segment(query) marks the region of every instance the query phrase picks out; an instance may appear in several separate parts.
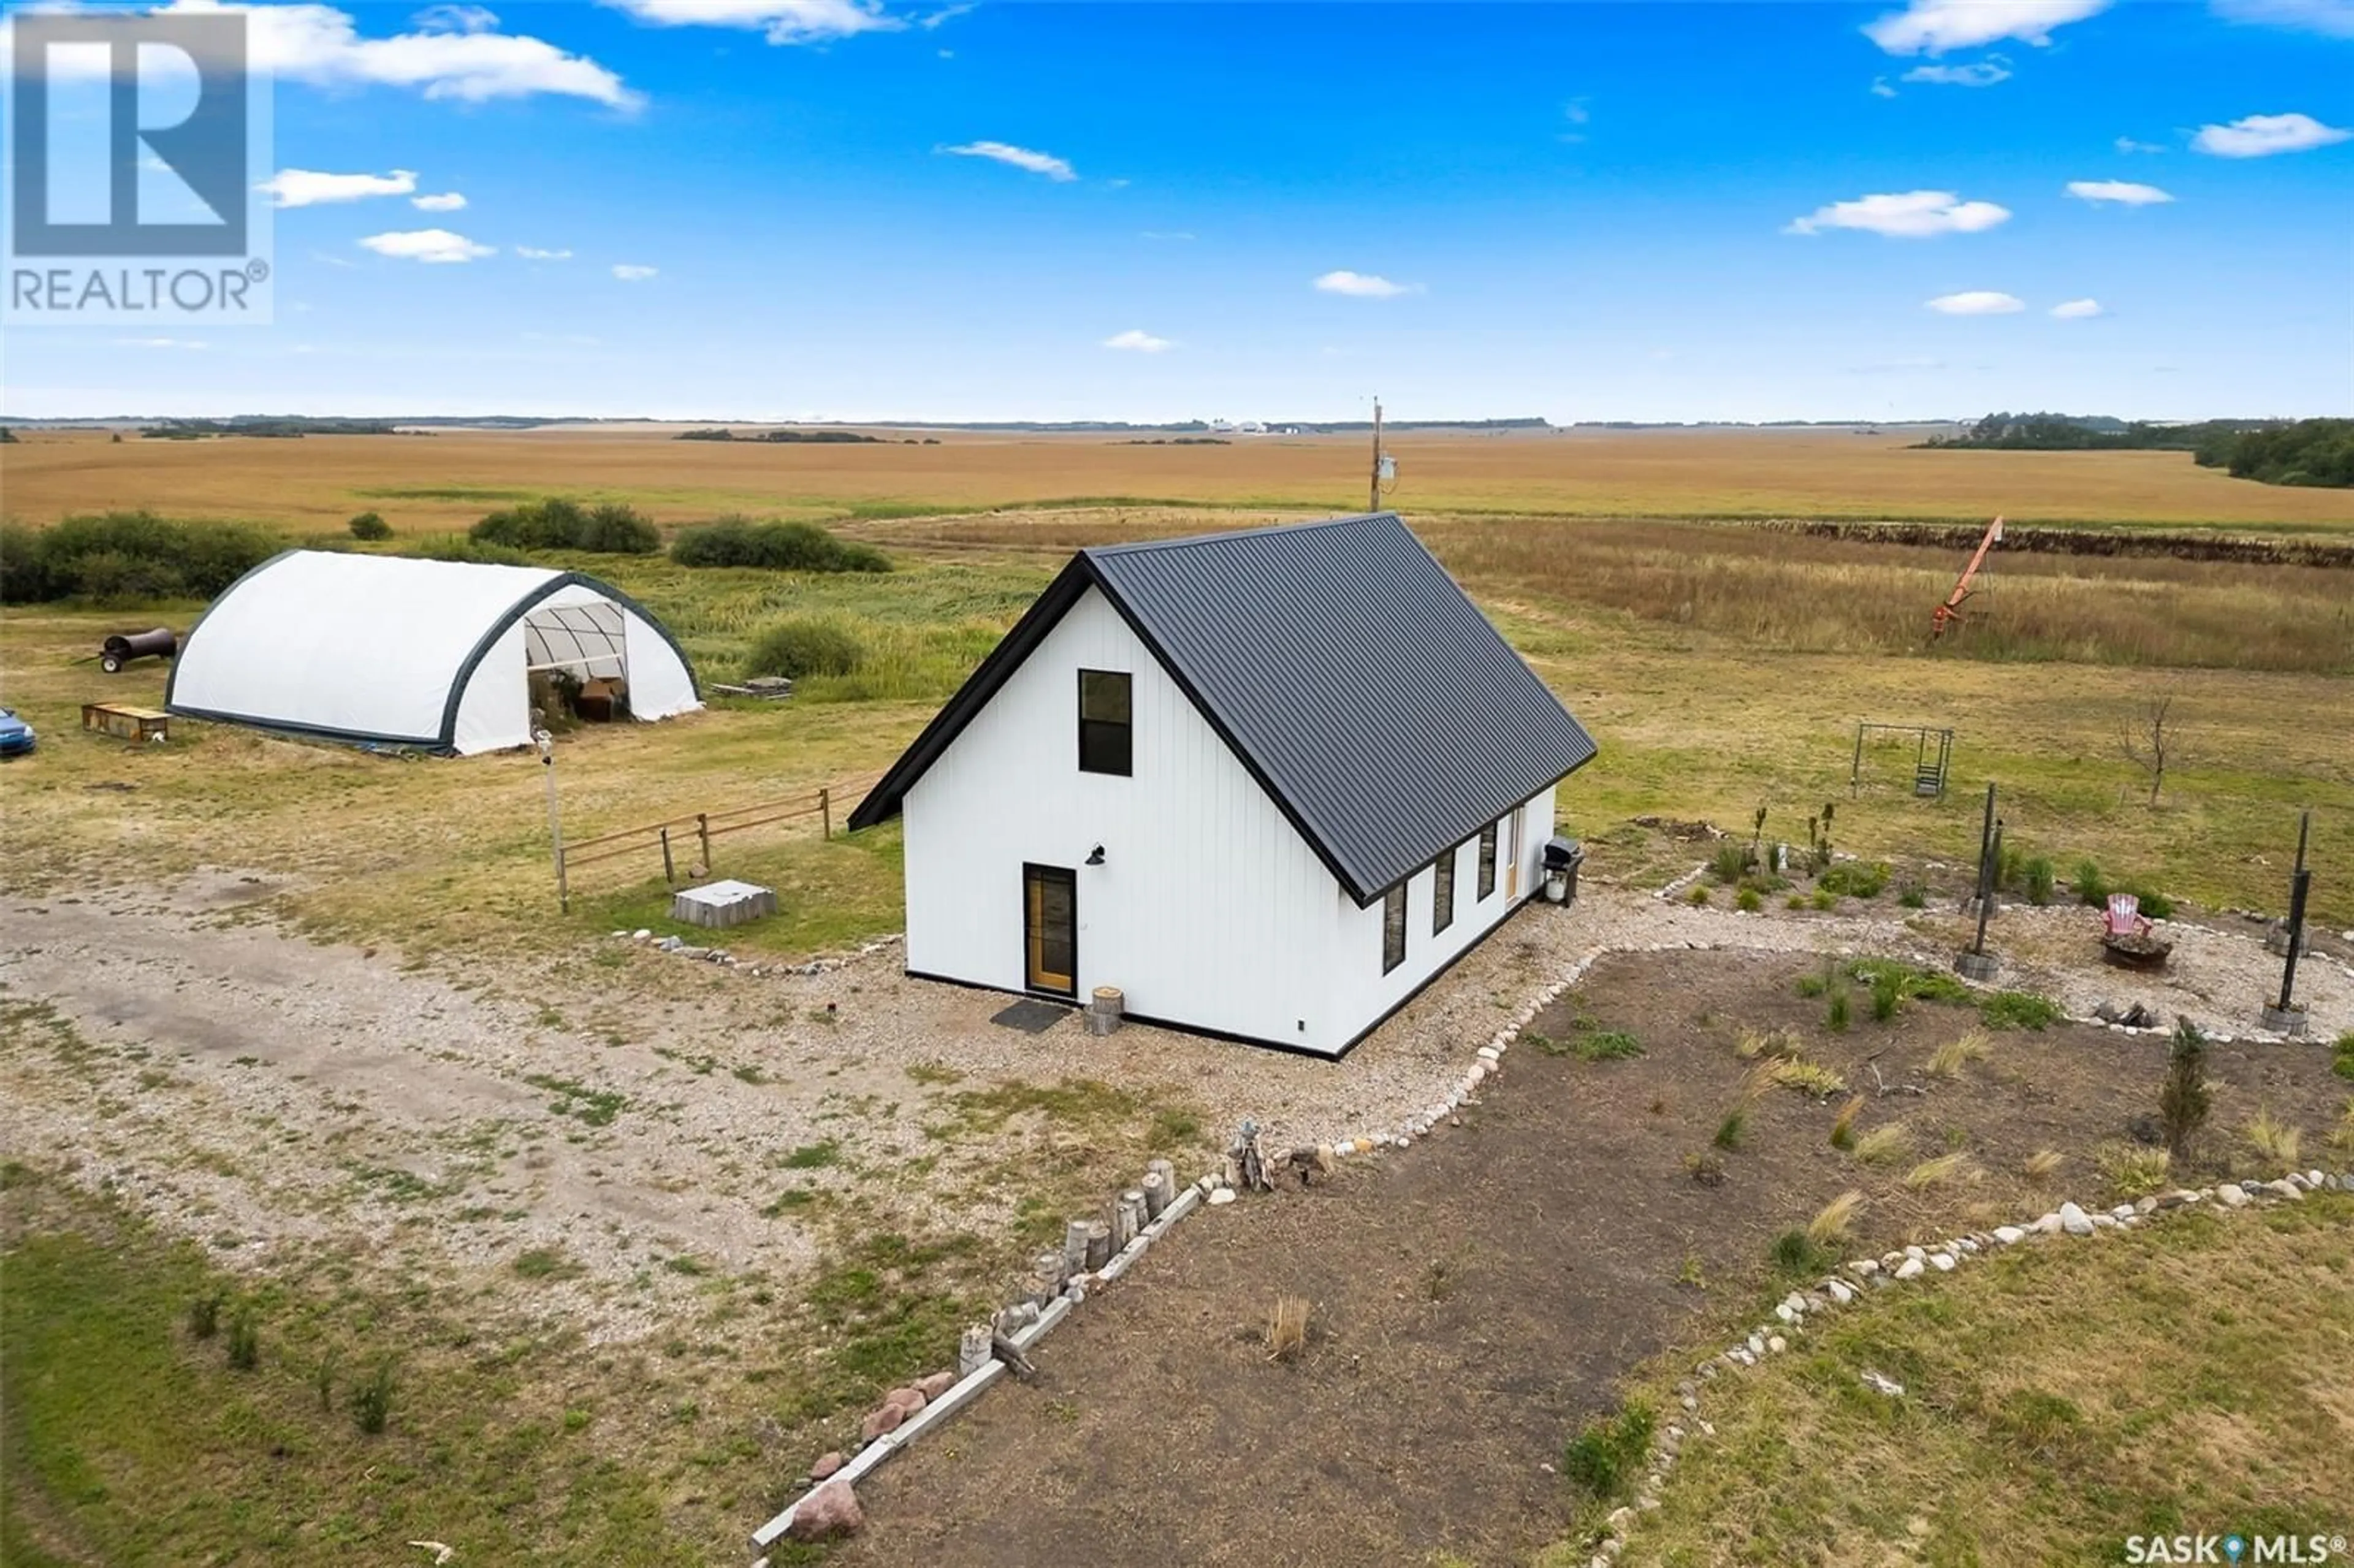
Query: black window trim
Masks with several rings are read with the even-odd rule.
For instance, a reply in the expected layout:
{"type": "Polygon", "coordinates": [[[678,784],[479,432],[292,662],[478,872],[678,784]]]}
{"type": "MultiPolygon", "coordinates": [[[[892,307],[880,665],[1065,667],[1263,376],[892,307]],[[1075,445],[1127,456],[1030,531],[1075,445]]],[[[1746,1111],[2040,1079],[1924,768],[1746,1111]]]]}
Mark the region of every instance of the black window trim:
{"type": "Polygon", "coordinates": [[[1407,897],[1407,884],[1402,882],[1384,894],[1383,901],[1383,973],[1387,976],[1403,965],[1406,954],[1407,897]]]}
{"type": "Polygon", "coordinates": [[[1132,672],[1081,668],[1077,671],[1076,692],[1076,716],[1077,764],[1079,771],[1110,777],[1133,777],[1133,678],[1132,672]],[[1089,718],[1087,714],[1087,685],[1090,676],[1118,677],[1126,689],[1129,715],[1126,722],[1089,718]],[[1091,726],[1119,733],[1121,766],[1117,768],[1091,766],[1089,741],[1091,726]]]}

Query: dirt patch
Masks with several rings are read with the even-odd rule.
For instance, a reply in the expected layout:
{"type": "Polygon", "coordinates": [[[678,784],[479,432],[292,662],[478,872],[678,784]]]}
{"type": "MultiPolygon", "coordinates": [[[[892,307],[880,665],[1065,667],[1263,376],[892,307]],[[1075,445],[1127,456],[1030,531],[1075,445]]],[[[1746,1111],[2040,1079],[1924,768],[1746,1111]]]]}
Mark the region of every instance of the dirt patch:
{"type": "MultiPolygon", "coordinates": [[[[1559,1531],[1574,1499],[1548,1467],[1580,1415],[1605,1405],[1617,1375],[1718,1315],[1754,1308],[1771,1241],[1850,1188],[1867,1194],[1848,1249],[1864,1252],[2105,1196],[2093,1150],[2130,1141],[2133,1120],[2154,1104],[2163,1044],[2079,1025],[1988,1032],[1985,1053],[1940,1075],[1930,1058],[1978,1022],[1975,1009],[1913,1000],[1890,1022],[1829,1029],[1827,1001],[1800,995],[1821,960],[1785,954],[1681,952],[1606,958],[1512,1052],[1504,1080],[1450,1128],[1404,1154],[1346,1164],[1330,1184],[1255,1200],[1190,1221],[1039,1350],[1037,1382],[1007,1389],[868,1482],[869,1531],[839,1556],[851,1563],[941,1561],[986,1565],[1077,1561],[1284,1563],[1416,1561],[1441,1549],[1480,1563],[1517,1562],[1559,1531]],[[1867,1163],[1829,1141],[1844,1097],[1773,1087],[1747,1099],[1742,1039],[1776,1030],[1808,1060],[1864,1090],[1854,1129],[1903,1123],[1903,1150],[1867,1163]],[[1312,1302],[1308,1349],[1294,1362],[1270,1361],[1264,1326],[1279,1293],[1312,1302]],[[1635,1036],[1641,1056],[1585,1061],[1576,1046],[1615,1030],[1635,1036]],[[2023,1169],[2044,1148],[2066,1159],[2040,1182],[2023,1169]],[[1714,1139],[1733,1107],[1747,1107],[1734,1148],[1714,1139]],[[1722,1161],[1723,1181],[1704,1185],[1691,1170],[1704,1156],[1722,1161]],[[1914,1185],[1922,1161],[1950,1155],[1939,1179],[1914,1185]]],[[[2231,1134],[2262,1106],[2317,1143],[2346,1096],[2323,1054],[2297,1046],[2217,1046],[2212,1164],[2253,1159],[2231,1134]]]]}

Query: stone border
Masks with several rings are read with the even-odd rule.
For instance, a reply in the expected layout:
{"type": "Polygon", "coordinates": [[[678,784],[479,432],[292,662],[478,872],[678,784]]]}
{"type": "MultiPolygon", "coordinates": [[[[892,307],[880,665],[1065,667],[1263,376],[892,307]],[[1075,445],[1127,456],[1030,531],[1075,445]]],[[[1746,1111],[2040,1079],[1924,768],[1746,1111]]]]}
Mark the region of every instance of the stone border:
{"type": "MultiPolygon", "coordinates": [[[[1384,1149],[1405,1149],[1443,1125],[1460,1125],[1457,1113],[1502,1072],[1504,1055],[1535,1019],[1606,955],[1736,950],[1780,955],[1817,951],[1686,940],[1589,947],[1482,1044],[1444,1096],[1394,1127],[1299,1150],[1274,1151],[1266,1162],[1270,1172],[1303,1154],[1320,1166],[1384,1149]]],[[[833,1482],[854,1483],[970,1402],[1008,1370],[1003,1361],[986,1353],[981,1360],[891,1392],[866,1425],[882,1425],[852,1458],[827,1454],[811,1468],[811,1487],[751,1535],[753,1550],[760,1553],[788,1536],[801,1507],[833,1482]]],[[[1181,1192],[1094,1271],[1073,1271],[1057,1282],[1051,1298],[1026,1298],[1001,1310],[992,1328],[1023,1356],[1098,1286],[1119,1279],[1171,1228],[1196,1209],[1235,1202],[1240,1178],[1231,1162],[1225,1171],[1205,1173],[1181,1192]]],[[[1998,1226],[1988,1240],[1963,1237],[1933,1248],[1912,1247],[1882,1262],[1863,1258],[1845,1266],[1880,1285],[1947,1270],[1985,1246],[2008,1245],[2041,1229],[2060,1230],[2073,1217],[2085,1223],[2082,1233],[2131,1223],[2170,1203],[2146,1198],[2148,1209],[2131,1204],[2089,1217],[2071,1202],[2027,1226],[1998,1226]]],[[[1854,1298],[1857,1287],[1831,1279],[1827,1295],[1793,1292],[1776,1310],[1787,1330],[1795,1333],[1802,1314],[1854,1298]]],[[[1769,1324],[1722,1359],[1746,1361],[1786,1347],[1782,1331],[1769,1324]]],[[[2245,1035],[2209,1034],[2211,1044],[2256,1043],[2328,1046],[2319,1036],[2294,1037],[2253,1031],[2245,1035]]],[[[2168,1035],[2169,1026],[2132,1027],[2089,1016],[2062,1013],[2062,1021],[2137,1035],[2168,1035]]],[[[1918,967],[1946,973],[1945,959],[1915,948],[1897,957],[1918,967]]],[[[1652,895],[1664,901],[1708,872],[1705,862],[1652,895]]],[[[779,973],[814,973],[843,967],[854,959],[822,959],[779,973]]],[[[2316,1170],[2269,1185],[2270,1192],[2297,1181],[2317,1187],[2333,1180],[2316,1170]]],[[[2211,1199],[2221,1189],[2170,1195],[2178,1204],[2211,1199]]],[[[1666,1462],[1670,1464],[1684,1433],[1671,1424],[1666,1462]]],[[[900,939],[888,936],[860,948],[861,959],[900,939]]],[[[1835,959],[1859,956],[1851,946],[1821,950],[1835,959]]],[[[725,951],[690,954],[733,966],[725,951]]],[[[2217,1200],[2231,1207],[2249,1201],[2243,1191],[2238,1199],[2217,1200]]],[[[2354,1171],[2336,1180],[2354,1192],[2354,1171]]],[[[1687,1413],[1697,1408],[1692,1393],[1682,1393],[1687,1413]]],[[[1999,986],[1962,981],[1989,994],[1999,986]]],[[[1718,1361],[1711,1361],[1698,1375],[1712,1377],[1718,1361]]],[[[1649,1480],[1656,1481],[1664,1466],[1656,1462],[1649,1480]]],[[[1617,1552],[1594,1560],[1606,1564],[1617,1552]]]]}
{"type": "MultiPolygon", "coordinates": [[[[1951,1272],[1964,1263],[2044,1234],[2088,1237],[2137,1226],[2155,1213],[2209,1202],[2225,1213],[2268,1200],[2301,1201],[2309,1190],[2354,1192],[2354,1170],[2333,1174],[2314,1168],[2269,1181],[2228,1181],[2199,1190],[2179,1189],[2089,1213],[2071,1201],[2031,1221],[1848,1261],[1808,1289],[1790,1291],[1774,1308],[1774,1319],[1698,1365],[1676,1388],[1679,1414],[1661,1429],[1633,1504],[1616,1508],[1606,1518],[1587,1568],[1613,1568],[1640,1516],[1661,1507],[1659,1493],[1686,1441],[1714,1437],[1715,1426],[1700,1414],[1701,1384],[1786,1351],[1808,1322],[1858,1299],[1868,1291],[1951,1272]]],[[[1856,1374],[1863,1385],[1891,1399],[1904,1398],[1904,1387],[1873,1369],[1861,1368],[1856,1374]]]]}

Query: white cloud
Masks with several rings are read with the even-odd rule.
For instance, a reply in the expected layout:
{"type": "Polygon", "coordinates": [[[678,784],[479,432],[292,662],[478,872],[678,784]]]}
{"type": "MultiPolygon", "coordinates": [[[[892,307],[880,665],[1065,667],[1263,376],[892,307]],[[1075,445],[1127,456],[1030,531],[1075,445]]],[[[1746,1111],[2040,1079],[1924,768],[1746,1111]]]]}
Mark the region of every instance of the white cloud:
{"type": "Polygon", "coordinates": [[[1161,230],[1147,230],[1140,233],[1140,238],[1150,240],[1165,241],[1192,241],[1197,238],[1192,231],[1161,230]]]}
{"type": "Polygon", "coordinates": [[[517,246],[514,252],[519,258],[529,260],[561,260],[572,259],[573,253],[569,249],[540,249],[525,246],[517,246]]]}
{"type": "Polygon", "coordinates": [[[2007,59],[2000,56],[1990,56],[1982,60],[1958,65],[1922,65],[1905,72],[1901,79],[1909,82],[1976,88],[1991,87],[2012,77],[2007,59]]]}
{"type": "Polygon", "coordinates": [[[1893,99],[1899,96],[1897,90],[1889,84],[1885,78],[1875,78],[1869,90],[1875,96],[1886,99],[1893,99]]]}
{"type": "Polygon", "coordinates": [[[658,269],[652,266],[631,264],[616,264],[611,269],[612,277],[626,283],[650,280],[658,275],[658,269]]]}
{"type": "Polygon", "coordinates": [[[1391,298],[1411,291],[1415,286],[1399,284],[1379,275],[1360,273],[1345,270],[1337,270],[1321,275],[1313,280],[1312,287],[1318,291],[1359,298],[1391,298]]]}
{"type": "Polygon", "coordinates": [[[978,8],[978,0],[971,3],[953,4],[917,19],[917,25],[927,30],[936,29],[947,22],[978,8]]]}
{"type": "Polygon", "coordinates": [[[381,256],[431,264],[462,263],[493,254],[494,248],[482,245],[456,233],[440,228],[419,230],[387,232],[361,238],[357,243],[381,256]]]}
{"type": "Polygon", "coordinates": [[[1939,55],[1948,50],[1979,47],[2002,39],[2014,39],[2038,48],[2049,45],[2052,29],[2094,16],[2106,8],[2112,0],[1912,0],[1905,10],[1883,16],[1861,30],[1885,52],[1901,55],[1939,55]]]}
{"type": "Polygon", "coordinates": [[[1151,354],[1158,354],[1174,345],[1171,340],[1156,336],[1139,329],[1131,329],[1119,334],[1103,341],[1101,346],[1109,349],[1151,354]]]}
{"type": "Polygon", "coordinates": [[[2211,0],[2212,10],[2219,16],[2234,22],[2280,26],[2344,38],[2354,38],[2354,0],[2211,0]]]}
{"type": "Polygon", "coordinates": [[[1925,302],[1925,308],[1943,314],[1970,316],[2018,313],[2025,309],[2024,302],[2013,295],[1995,291],[1969,291],[1936,297],[1925,302]]]}
{"type": "Polygon", "coordinates": [[[2130,206],[2138,206],[2171,203],[2176,199],[2168,192],[2150,185],[2115,180],[2069,182],[2065,188],[2067,195],[2095,204],[2110,203],[2130,206]]]}
{"type": "Polygon", "coordinates": [[[396,169],[388,175],[328,173],[286,168],[256,188],[271,196],[275,207],[281,209],[382,196],[408,195],[416,189],[416,173],[396,169]]]}
{"type": "Polygon", "coordinates": [[[420,210],[429,212],[447,212],[463,210],[468,205],[467,199],[461,193],[451,192],[442,194],[418,196],[411,198],[411,205],[420,210]]]}
{"type": "Polygon", "coordinates": [[[2349,140],[2354,132],[2331,127],[2302,112],[2250,115],[2226,124],[2204,124],[2191,141],[2195,150],[2214,155],[2236,158],[2256,157],[2307,150],[2349,140]]]}
{"type": "Polygon", "coordinates": [[[2119,136],[2114,141],[2115,151],[2122,154],[2162,154],[2168,150],[2163,144],[2142,142],[2127,136],[2119,136]]]}
{"type": "Polygon", "coordinates": [[[201,340],[186,340],[164,336],[120,338],[113,340],[117,345],[150,349],[202,351],[209,345],[201,340]]]}
{"type": "MultiPolygon", "coordinates": [[[[633,109],[642,101],[611,69],[529,36],[440,26],[383,37],[362,37],[350,15],[323,4],[297,4],[246,6],[212,0],[172,0],[158,14],[178,15],[243,11],[249,16],[247,42],[250,65],[278,78],[324,86],[382,85],[416,90],[428,99],[475,102],[542,94],[579,97],[617,108],[633,109]]],[[[428,18],[449,19],[429,11],[428,18]]]]}
{"type": "Polygon", "coordinates": [[[494,31],[500,19],[494,14],[481,6],[462,4],[442,4],[430,6],[412,16],[412,21],[420,31],[470,34],[494,31]]]}
{"type": "Polygon", "coordinates": [[[935,150],[943,154],[989,159],[1044,176],[1057,182],[1068,182],[1076,179],[1076,170],[1068,161],[1046,153],[996,141],[984,141],[939,147],[935,150]]]}
{"type": "Polygon", "coordinates": [[[762,30],[770,44],[782,46],[818,43],[869,32],[903,30],[907,23],[884,12],[873,0],[611,0],[640,20],[662,26],[708,26],[762,30]]]}
{"type": "Polygon", "coordinates": [[[2096,299],[2084,298],[2064,302],[2052,307],[2049,313],[2055,318],[2065,320],[2087,319],[2103,315],[2106,313],[2096,299]]]}
{"type": "Polygon", "coordinates": [[[1914,238],[1985,230],[2009,220],[2009,210],[1987,201],[1963,201],[1952,191],[1918,190],[1907,193],[1869,195],[1854,200],[1833,203],[1789,224],[1784,232],[1812,235],[1828,228],[1861,229],[1892,238],[1914,238]]]}

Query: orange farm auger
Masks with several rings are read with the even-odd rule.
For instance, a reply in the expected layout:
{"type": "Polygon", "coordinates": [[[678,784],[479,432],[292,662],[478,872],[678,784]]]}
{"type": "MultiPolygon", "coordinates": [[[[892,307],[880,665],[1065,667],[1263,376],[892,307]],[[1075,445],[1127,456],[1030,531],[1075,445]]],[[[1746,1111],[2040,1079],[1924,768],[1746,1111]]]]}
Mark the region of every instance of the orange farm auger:
{"type": "Polygon", "coordinates": [[[1934,609],[1932,636],[1933,641],[1944,634],[1953,623],[1961,619],[1962,606],[1974,591],[1974,585],[1991,547],[2002,540],[2003,519],[1999,515],[1991,523],[1946,599],[1934,609]]]}

